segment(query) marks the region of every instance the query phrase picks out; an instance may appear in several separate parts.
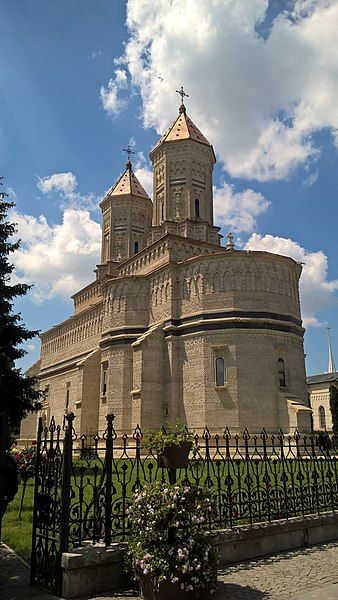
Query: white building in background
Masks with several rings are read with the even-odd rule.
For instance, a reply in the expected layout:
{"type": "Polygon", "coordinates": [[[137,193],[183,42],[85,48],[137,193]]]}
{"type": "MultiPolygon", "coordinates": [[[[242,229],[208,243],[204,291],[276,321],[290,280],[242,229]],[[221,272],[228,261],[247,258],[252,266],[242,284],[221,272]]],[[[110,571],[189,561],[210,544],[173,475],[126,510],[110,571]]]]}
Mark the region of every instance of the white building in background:
{"type": "Polygon", "coordinates": [[[326,373],[310,376],[307,378],[310,402],[313,412],[313,426],[315,431],[324,430],[331,432],[333,427],[330,406],[330,387],[333,386],[338,389],[338,372],[336,369],[333,353],[330,335],[330,328],[327,326],[328,336],[328,370],[326,373]]]}

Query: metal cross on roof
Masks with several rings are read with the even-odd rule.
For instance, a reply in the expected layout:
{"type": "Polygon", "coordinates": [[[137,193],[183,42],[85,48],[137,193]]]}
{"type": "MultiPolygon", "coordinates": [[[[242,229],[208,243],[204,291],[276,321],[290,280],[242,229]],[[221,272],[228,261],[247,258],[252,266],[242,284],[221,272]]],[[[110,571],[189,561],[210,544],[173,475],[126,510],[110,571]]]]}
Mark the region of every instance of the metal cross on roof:
{"type": "Polygon", "coordinates": [[[183,90],[183,86],[181,86],[180,90],[176,90],[176,91],[181,97],[181,102],[183,106],[184,103],[184,97],[189,97],[189,95],[185,93],[184,88],[183,90]]]}
{"type": "Polygon", "coordinates": [[[227,240],[226,248],[227,250],[231,250],[234,249],[234,244],[233,239],[234,241],[234,235],[230,232],[229,231],[226,235],[228,242],[227,240]]]}
{"type": "Polygon", "coordinates": [[[130,158],[132,154],[136,154],[135,153],[131,148],[129,143],[126,149],[125,147],[123,150],[124,151],[127,153],[128,158],[128,162],[130,162],[130,158]]]}

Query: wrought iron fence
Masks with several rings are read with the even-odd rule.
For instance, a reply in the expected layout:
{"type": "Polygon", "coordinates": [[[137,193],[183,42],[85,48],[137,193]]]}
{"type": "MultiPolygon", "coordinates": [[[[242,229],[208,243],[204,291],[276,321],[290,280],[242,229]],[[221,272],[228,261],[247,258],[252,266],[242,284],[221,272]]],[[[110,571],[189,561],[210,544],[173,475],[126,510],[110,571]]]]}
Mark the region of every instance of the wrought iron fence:
{"type": "MultiPolygon", "coordinates": [[[[113,427],[114,415],[107,415],[107,428],[103,436],[77,436],[73,428],[74,415],[69,414],[65,428],[56,427],[54,420],[43,432],[40,424],[38,439],[38,458],[36,468],[36,487],[33,532],[33,580],[55,590],[46,579],[50,579],[53,556],[56,562],[62,551],[81,546],[85,542],[109,544],[127,539],[131,532],[128,516],[128,507],[134,491],[155,480],[169,481],[168,469],[158,467],[156,454],[146,451],[142,431],[137,427],[132,435],[118,436],[113,427]],[[47,560],[49,569],[42,567],[47,560]]],[[[232,435],[226,427],[222,435],[211,435],[206,427],[202,436],[196,434],[187,469],[177,470],[177,481],[207,486],[215,500],[217,508],[216,518],[208,524],[211,529],[233,527],[242,525],[338,510],[338,454],[329,436],[301,435],[297,432],[291,436],[285,436],[281,431],[276,435],[268,435],[264,429],[260,435],[251,435],[246,429],[243,434],[232,435]]]]}

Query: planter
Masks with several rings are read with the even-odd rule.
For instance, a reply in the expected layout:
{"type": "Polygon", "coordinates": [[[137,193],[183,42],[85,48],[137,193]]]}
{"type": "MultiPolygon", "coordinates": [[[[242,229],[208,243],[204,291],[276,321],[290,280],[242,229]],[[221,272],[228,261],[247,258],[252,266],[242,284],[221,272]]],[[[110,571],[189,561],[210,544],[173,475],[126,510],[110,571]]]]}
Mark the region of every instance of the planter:
{"type": "Polygon", "coordinates": [[[172,469],[185,468],[188,466],[189,453],[191,449],[192,445],[192,441],[184,441],[178,445],[174,444],[166,446],[161,454],[158,455],[157,461],[159,467],[172,469]]]}
{"type": "Polygon", "coordinates": [[[158,589],[154,589],[153,582],[151,575],[142,575],[139,580],[140,596],[145,600],[197,600],[208,597],[208,594],[206,594],[200,589],[188,592],[181,589],[180,582],[174,583],[164,581],[160,584],[158,589]]]}

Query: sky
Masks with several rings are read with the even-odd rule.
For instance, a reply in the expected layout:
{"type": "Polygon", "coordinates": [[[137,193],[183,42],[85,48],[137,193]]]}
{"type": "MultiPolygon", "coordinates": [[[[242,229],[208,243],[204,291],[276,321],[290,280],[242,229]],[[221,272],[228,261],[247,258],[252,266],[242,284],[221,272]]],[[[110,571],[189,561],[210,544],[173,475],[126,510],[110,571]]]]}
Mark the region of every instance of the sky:
{"type": "MultiPolygon", "coordinates": [[[[27,296],[18,300],[15,307],[29,328],[43,331],[72,315],[72,294],[94,279],[93,271],[99,260],[101,239],[99,202],[124,169],[126,144],[130,143],[134,151],[134,169],[142,184],[151,194],[151,171],[148,155],[159,136],[176,117],[180,98],[175,92],[182,84],[187,93],[186,105],[189,116],[213,145],[218,159],[214,172],[215,223],[222,227],[222,233],[234,232],[237,248],[269,251],[287,255],[304,264],[300,284],[307,370],[308,375],[327,371],[327,324],[331,326],[332,347],[338,361],[338,246],[337,242],[338,138],[338,0],[249,0],[94,0],[0,0],[1,29],[0,44],[0,169],[5,188],[16,205],[9,218],[17,224],[22,247],[12,256],[16,267],[14,278],[34,285],[27,296]]],[[[24,370],[39,357],[39,341],[37,337],[26,344],[27,354],[20,364],[24,370]]]]}

